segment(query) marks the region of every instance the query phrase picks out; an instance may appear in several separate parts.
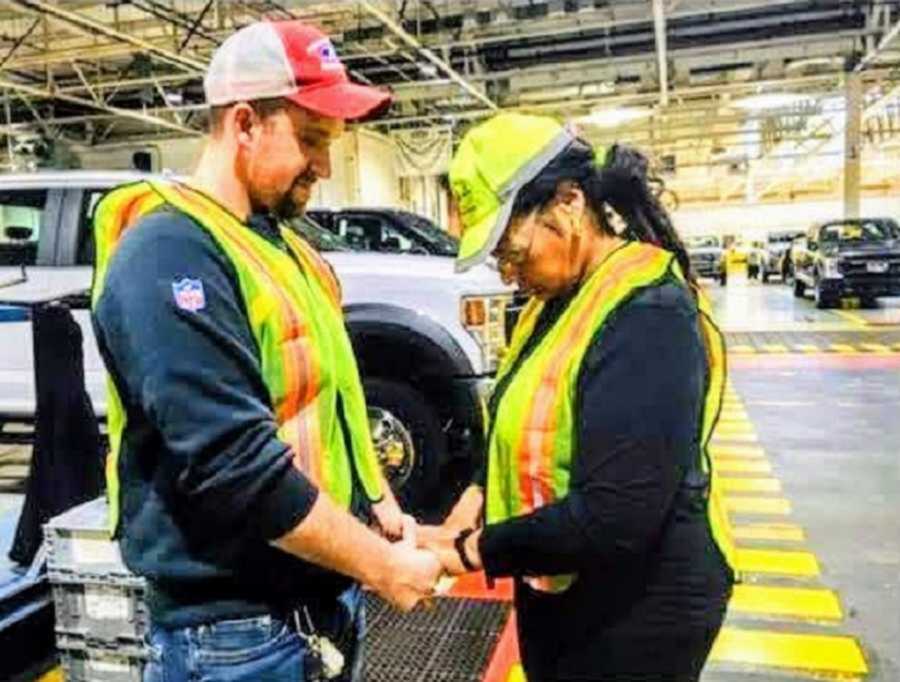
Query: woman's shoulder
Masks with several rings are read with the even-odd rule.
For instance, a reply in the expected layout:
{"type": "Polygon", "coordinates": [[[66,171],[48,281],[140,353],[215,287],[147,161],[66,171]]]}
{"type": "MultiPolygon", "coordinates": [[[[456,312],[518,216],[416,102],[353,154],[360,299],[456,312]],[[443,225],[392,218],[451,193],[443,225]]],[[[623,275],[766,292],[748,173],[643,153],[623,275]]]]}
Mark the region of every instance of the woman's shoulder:
{"type": "Polygon", "coordinates": [[[661,282],[643,289],[638,292],[628,301],[623,304],[619,313],[631,310],[638,314],[649,312],[645,309],[660,309],[664,311],[679,312],[689,315],[695,315],[697,311],[696,301],[687,286],[672,276],[661,282]]]}

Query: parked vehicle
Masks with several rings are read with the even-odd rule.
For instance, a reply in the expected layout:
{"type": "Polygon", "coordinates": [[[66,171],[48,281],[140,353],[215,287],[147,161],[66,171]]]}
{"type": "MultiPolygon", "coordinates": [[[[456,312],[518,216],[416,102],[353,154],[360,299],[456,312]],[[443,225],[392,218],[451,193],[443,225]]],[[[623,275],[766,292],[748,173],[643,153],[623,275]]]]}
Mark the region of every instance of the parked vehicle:
{"type": "MultiPolygon", "coordinates": [[[[481,455],[482,401],[489,388],[507,337],[507,311],[512,300],[510,289],[502,284],[496,271],[484,266],[463,275],[455,275],[453,260],[445,257],[356,252],[343,239],[310,223],[294,225],[322,250],[342,283],[347,324],[355,348],[369,404],[373,436],[382,463],[401,500],[418,508],[433,500],[442,469],[454,458],[471,459],[481,455]]],[[[89,290],[95,249],[90,217],[99,197],[113,185],[146,177],[132,173],[70,171],[40,174],[0,176],[0,215],[7,222],[2,226],[25,227],[24,220],[40,228],[29,237],[32,248],[20,250],[26,261],[27,282],[0,290],[0,300],[31,289],[43,292],[89,290]]],[[[0,341],[0,435],[5,423],[33,421],[35,400],[30,323],[22,319],[4,323],[0,341]]],[[[84,333],[86,383],[97,414],[105,414],[104,371],[86,309],[73,312],[84,333]]],[[[0,266],[0,284],[21,278],[19,266],[0,266]]]]}
{"type": "Polygon", "coordinates": [[[786,281],[791,273],[790,247],[794,239],[804,233],[797,231],[780,231],[769,233],[766,239],[760,265],[760,278],[763,283],[767,283],[774,276],[786,281]]]}
{"type": "Polygon", "coordinates": [[[858,297],[864,306],[873,306],[878,296],[900,296],[900,226],[891,218],[866,218],[834,221],[812,226],[803,238],[796,240],[792,249],[794,268],[794,295],[801,298],[807,289],[812,290],[817,307],[823,309],[836,305],[842,297],[858,297]]]}
{"type": "Polygon", "coordinates": [[[727,272],[724,251],[718,236],[698,236],[686,239],[685,243],[691,263],[692,270],[697,277],[717,279],[723,287],[727,282],[727,272]]]}
{"type": "Polygon", "coordinates": [[[400,209],[372,208],[352,208],[343,210],[310,209],[306,215],[317,223],[361,250],[388,253],[431,255],[454,257],[458,251],[458,241],[426,217],[400,209]]]}

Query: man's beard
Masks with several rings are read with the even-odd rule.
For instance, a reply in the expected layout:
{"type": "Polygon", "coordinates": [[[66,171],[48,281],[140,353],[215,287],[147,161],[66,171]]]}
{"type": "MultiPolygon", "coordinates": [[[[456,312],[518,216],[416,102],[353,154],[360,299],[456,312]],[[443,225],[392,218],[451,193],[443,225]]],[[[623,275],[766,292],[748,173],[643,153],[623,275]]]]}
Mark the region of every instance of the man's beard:
{"type": "Polygon", "coordinates": [[[303,216],[309,197],[298,202],[294,195],[298,187],[305,186],[309,191],[316,179],[312,173],[303,173],[294,180],[288,191],[275,200],[274,205],[262,199],[259,195],[255,197],[251,196],[251,205],[255,213],[259,212],[267,213],[279,221],[286,221],[303,216]]]}

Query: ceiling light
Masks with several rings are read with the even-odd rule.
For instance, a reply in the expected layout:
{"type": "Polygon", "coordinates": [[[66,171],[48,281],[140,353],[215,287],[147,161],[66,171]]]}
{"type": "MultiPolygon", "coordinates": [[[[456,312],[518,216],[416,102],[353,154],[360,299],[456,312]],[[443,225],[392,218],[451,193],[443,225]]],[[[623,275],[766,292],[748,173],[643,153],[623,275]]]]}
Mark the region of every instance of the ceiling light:
{"type": "Polygon", "coordinates": [[[648,117],[652,114],[652,109],[641,107],[616,107],[618,108],[601,109],[597,109],[585,116],[576,119],[577,122],[584,125],[588,125],[605,128],[613,128],[637,120],[648,117]]]}
{"type": "Polygon", "coordinates": [[[733,106],[748,111],[758,111],[789,108],[804,103],[810,102],[812,98],[806,95],[791,93],[762,93],[742,98],[733,102],[733,106]]]}

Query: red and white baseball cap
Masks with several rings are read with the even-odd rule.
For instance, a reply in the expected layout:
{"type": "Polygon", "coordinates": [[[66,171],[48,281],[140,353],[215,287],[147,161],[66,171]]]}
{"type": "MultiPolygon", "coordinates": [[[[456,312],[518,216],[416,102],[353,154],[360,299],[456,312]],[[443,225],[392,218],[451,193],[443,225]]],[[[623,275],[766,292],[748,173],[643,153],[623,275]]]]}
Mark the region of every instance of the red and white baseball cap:
{"type": "Polygon", "coordinates": [[[344,120],[362,119],[387,106],[391,99],[390,93],[375,88],[352,83],[329,38],[316,28],[298,21],[255,23],[239,30],[224,41],[214,53],[204,80],[204,86],[207,102],[210,106],[226,105],[234,102],[283,97],[315,113],[344,120]]]}

